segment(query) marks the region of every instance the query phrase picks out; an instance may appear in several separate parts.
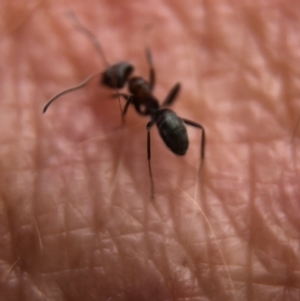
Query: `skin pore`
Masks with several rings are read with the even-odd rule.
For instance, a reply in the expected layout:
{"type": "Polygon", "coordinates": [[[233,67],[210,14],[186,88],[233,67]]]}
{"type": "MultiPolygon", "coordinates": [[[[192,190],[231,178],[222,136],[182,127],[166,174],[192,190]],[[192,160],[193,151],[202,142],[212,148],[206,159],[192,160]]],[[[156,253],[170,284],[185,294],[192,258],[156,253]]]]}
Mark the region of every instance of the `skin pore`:
{"type": "Polygon", "coordinates": [[[298,300],[300,287],[299,238],[299,166],[300,128],[291,143],[291,136],[300,112],[298,74],[300,41],[299,24],[300,7],[296,1],[208,1],[94,1],[44,1],[12,3],[5,0],[1,28],[1,63],[0,205],[0,282],[1,300],[225,300],[298,300]],[[48,99],[59,91],[77,84],[89,75],[104,69],[105,65],[89,40],[76,30],[66,15],[71,10],[99,38],[110,63],[125,60],[135,64],[135,74],[148,78],[145,49],[148,45],[152,51],[156,75],[155,95],[162,101],[176,82],[181,82],[182,90],[172,109],[180,116],[202,124],[207,132],[206,159],[198,175],[201,131],[188,127],[190,146],[185,157],[177,157],[164,146],[154,126],[151,132],[152,168],[156,199],[151,202],[146,147],[146,125],[149,119],[138,115],[130,107],[123,127],[118,101],[110,96],[115,92],[100,86],[96,78],[83,89],[64,96],[51,105],[45,115],[42,110],[48,99]]]}

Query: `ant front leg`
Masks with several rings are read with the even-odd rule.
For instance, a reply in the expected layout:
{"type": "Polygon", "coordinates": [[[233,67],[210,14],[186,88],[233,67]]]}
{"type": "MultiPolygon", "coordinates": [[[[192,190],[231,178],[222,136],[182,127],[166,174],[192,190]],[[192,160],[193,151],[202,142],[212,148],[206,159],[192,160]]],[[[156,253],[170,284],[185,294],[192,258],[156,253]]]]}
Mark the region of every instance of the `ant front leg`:
{"type": "Polygon", "coordinates": [[[122,110],[121,111],[122,124],[125,124],[125,120],[124,118],[127,112],[129,104],[131,103],[131,97],[133,96],[123,93],[117,93],[112,95],[113,98],[118,98],[118,100],[120,96],[124,98],[126,101],[126,103],[124,109],[122,110]]]}
{"type": "MultiPolygon", "coordinates": [[[[122,113],[123,117],[125,115],[128,109],[129,105],[129,104],[133,104],[137,113],[141,115],[145,116],[149,115],[148,111],[142,111],[141,109],[141,105],[137,98],[132,94],[130,95],[128,95],[124,93],[120,93],[119,95],[123,97],[126,101],[126,104],[122,113]]],[[[113,97],[118,97],[118,94],[115,94],[114,93],[113,97]]]]}
{"type": "Polygon", "coordinates": [[[148,122],[146,127],[147,131],[147,153],[148,167],[150,180],[151,190],[151,199],[154,199],[154,185],[152,173],[151,164],[151,142],[150,131],[152,126],[154,125],[155,121],[156,120],[150,120],[152,121],[148,122]]]}
{"type": "Polygon", "coordinates": [[[194,122],[187,119],[182,119],[186,124],[197,128],[202,130],[202,134],[200,150],[200,156],[203,162],[205,155],[205,142],[206,140],[205,135],[205,131],[204,127],[200,124],[194,122]]]}
{"type": "Polygon", "coordinates": [[[149,115],[144,113],[140,110],[140,105],[135,96],[133,95],[122,94],[124,93],[120,94],[122,96],[127,100],[124,108],[122,112],[122,119],[123,125],[125,122],[125,116],[128,110],[130,104],[133,104],[137,113],[139,113],[141,115],[149,115]]]}
{"type": "Polygon", "coordinates": [[[124,98],[126,102],[130,97],[131,96],[125,93],[116,93],[111,96],[114,98],[118,98],[120,96],[124,98]]]}
{"type": "Polygon", "coordinates": [[[126,99],[127,99],[125,106],[122,112],[122,122],[124,125],[125,121],[125,116],[127,112],[129,105],[132,103],[134,96],[132,95],[129,96],[129,95],[123,94],[123,95],[121,94],[125,99],[124,95],[125,95],[126,95],[126,99]]]}

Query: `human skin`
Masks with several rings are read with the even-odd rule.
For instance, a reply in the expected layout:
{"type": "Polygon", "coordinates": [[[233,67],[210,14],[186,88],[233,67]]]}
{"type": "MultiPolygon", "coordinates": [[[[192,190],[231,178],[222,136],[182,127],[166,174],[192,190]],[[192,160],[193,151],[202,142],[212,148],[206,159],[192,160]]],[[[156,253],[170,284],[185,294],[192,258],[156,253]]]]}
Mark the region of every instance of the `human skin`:
{"type": "Polygon", "coordinates": [[[177,1],[66,1],[55,4],[48,1],[16,5],[2,0],[3,12],[0,48],[1,53],[0,168],[0,300],[287,300],[299,300],[300,279],[299,248],[299,150],[300,128],[291,143],[292,131],[300,114],[298,73],[299,65],[299,25],[300,9],[298,1],[226,1],[218,2],[177,1]],[[112,63],[122,60],[131,61],[136,67],[135,74],[148,78],[148,68],[144,53],[145,46],[149,46],[153,54],[157,78],[155,94],[161,101],[176,82],[181,82],[182,90],[173,108],[178,115],[202,124],[207,134],[205,161],[198,175],[201,131],[188,127],[190,147],[185,157],[177,157],[166,148],[154,127],[151,131],[152,168],[155,187],[155,200],[150,200],[150,186],[146,153],[146,125],[149,119],[137,115],[131,107],[126,117],[126,124],[122,126],[118,101],[111,98],[112,91],[100,86],[96,78],[84,88],[58,99],[44,115],[41,110],[53,94],[78,83],[89,75],[104,69],[105,65],[89,40],[76,31],[66,13],[71,10],[101,40],[108,60],[112,63]]]}

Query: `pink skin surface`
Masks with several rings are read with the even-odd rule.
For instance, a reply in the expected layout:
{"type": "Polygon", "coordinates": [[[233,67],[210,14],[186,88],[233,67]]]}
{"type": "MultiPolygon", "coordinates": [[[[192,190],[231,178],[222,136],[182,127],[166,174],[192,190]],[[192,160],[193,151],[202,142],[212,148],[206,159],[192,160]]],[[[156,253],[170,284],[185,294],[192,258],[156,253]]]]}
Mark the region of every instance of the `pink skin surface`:
{"type": "Polygon", "coordinates": [[[92,0],[80,1],[2,1],[0,52],[1,56],[0,148],[0,300],[73,300],[126,300],[130,301],[157,300],[300,300],[300,261],[299,257],[300,215],[300,129],[291,143],[291,136],[300,112],[299,92],[300,48],[299,1],[151,1],[92,0]],[[76,30],[67,16],[69,10],[74,11],[83,24],[100,38],[110,64],[125,59],[136,66],[135,74],[148,78],[148,68],[144,52],[147,45],[151,48],[157,75],[155,95],[162,101],[175,82],[182,82],[181,93],[172,108],[181,116],[202,124],[206,128],[207,138],[205,162],[198,177],[200,131],[189,127],[190,147],[185,157],[177,157],[164,146],[155,126],[151,131],[152,166],[156,200],[150,201],[150,186],[146,154],[146,124],[150,119],[137,115],[131,107],[122,128],[118,101],[111,99],[112,91],[99,85],[96,78],[83,89],[58,99],[44,115],[42,110],[48,99],[59,91],[77,84],[92,73],[104,70],[105,65],[90,41],[76,30]]]}

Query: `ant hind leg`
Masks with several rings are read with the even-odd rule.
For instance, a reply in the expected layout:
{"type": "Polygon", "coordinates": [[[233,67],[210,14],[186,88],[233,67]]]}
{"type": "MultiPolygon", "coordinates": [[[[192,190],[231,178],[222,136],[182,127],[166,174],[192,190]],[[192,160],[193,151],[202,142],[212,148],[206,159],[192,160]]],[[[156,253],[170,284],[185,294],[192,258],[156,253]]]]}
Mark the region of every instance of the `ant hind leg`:
{"type": "Polygon", "coordinates": [[[202,160],[204,160],[205,154],[205,144],[206,140],[205,131],[204,127],[202,125],[195,122],[191,121],[187,119],[182,119],[186,124],[197,128],[202,130],[202,134],[200,150],[200,155],[202,160]]]}

